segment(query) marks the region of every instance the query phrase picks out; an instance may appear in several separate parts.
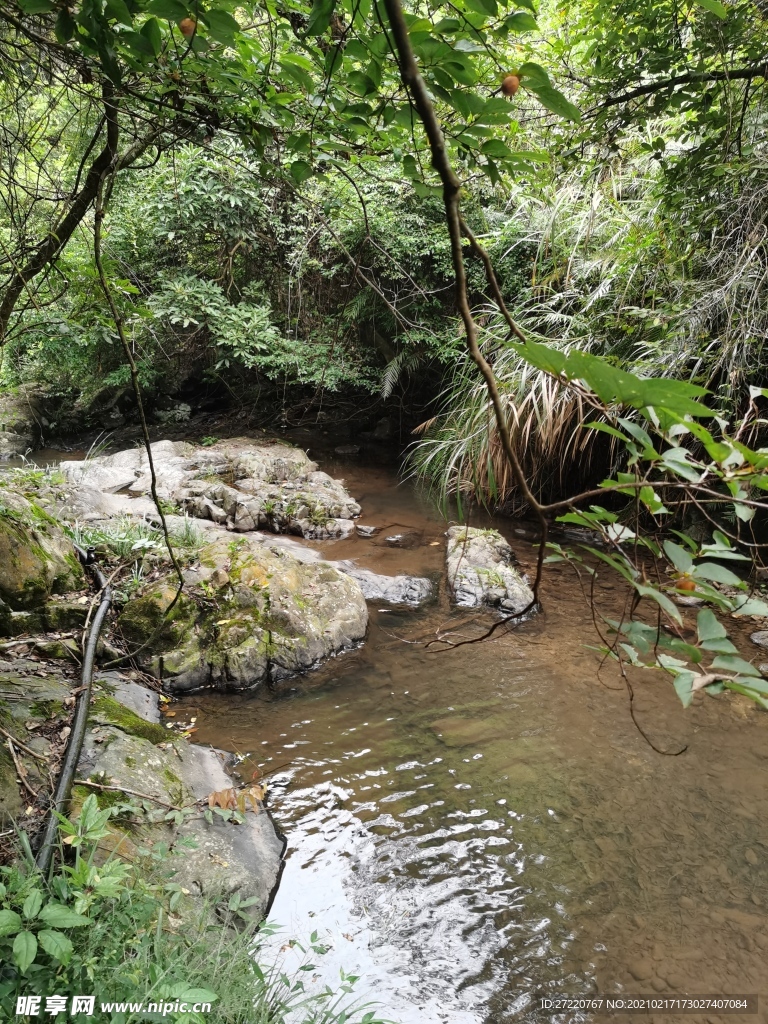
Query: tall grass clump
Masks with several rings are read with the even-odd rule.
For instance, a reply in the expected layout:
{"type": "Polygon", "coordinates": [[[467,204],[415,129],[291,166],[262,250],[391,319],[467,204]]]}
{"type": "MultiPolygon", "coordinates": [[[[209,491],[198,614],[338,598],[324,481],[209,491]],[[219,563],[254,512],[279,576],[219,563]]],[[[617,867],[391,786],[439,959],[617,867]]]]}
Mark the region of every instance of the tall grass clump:
{"type": "MultiPolygon", "coordinates": [[[[506,219],[485,242],[497,260],[507,260],[514,251],[535,247],[527,284],[510,301],[513,315],[528,336],[566,351],[575,348],[598,355],[641,376],[664,376],[690,380],[712,390],[725,416],[742,408],[748,384],[764,384],[768,375],[764,354],[768,330],[768,177],[758,168],[737,183],[735,172],[718,179],[704,214],[697,210],[685,177],[662,171],[637,137],[619,159],[570,174],[544,194],[515,193],[506,219]]],[[[613,465],[614,449],[608,436],[584,428],[593,416],[589,394],[529,366],[506,342],[506,325],[494,306],[474,310],[484,332],[483,347],[497,378],[514,444],[535,494],[544,502],[597,483],[613,465]]],[[[412,472],[431,483],[443,497],[455,493],[495,507],[514,508],[518,503],[484,385],[469,360],[460,357],[442,395],[438,414],[420,427],[410,458],[412,472]]]]}

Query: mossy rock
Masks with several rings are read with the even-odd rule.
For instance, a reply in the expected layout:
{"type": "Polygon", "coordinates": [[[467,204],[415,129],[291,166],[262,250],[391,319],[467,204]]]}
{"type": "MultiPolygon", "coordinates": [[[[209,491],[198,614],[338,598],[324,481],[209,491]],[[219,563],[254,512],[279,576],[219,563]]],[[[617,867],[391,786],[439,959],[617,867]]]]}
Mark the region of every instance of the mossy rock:
{"type": "Polygon", "coordinates": [[[73,552],[71,543],[53,518],[22,496],[0,488],[0,564],[4,568],[0,578],[0,597],[11,609],[22,610],[39,607],[53,594],[64,594],[84,586],[84,574],[73,552]]]}
{"type": "Polygon", "coordinates": [[[101,694],[96,697],[93,703],[90,716],[91,720],[99,723],[111,725],[132,736],[142,738],[154,744],[164,742],[169,738],[166,730],[160,725],[146,721],[111,697],[101,694]]]}
{"type": "Polygon", "coordinates": [[[184,640],[193,629],[196,616],[196,606],[183,593],[168,614],[166,613],[176,594],[175,588],[163,584],[149,593],[130,600],[121,612],[118,623],[126,639],[130,644],[143,648],[147,654],[167,652],[182,646],[184,640]]]}
{"type": "Polygon", "coordinates": [[[6,826],[19,819],[23,811],[23,804],[16,779],[16,769],[5,746],[0,746],[0,825],[6,826]]]}
{"type": "Polygon", "coordinates": [[[69,601],[51,601],[45,606],[44,615],[46,628],[53,631],[67,631],[83,628],[88,611],[88,604],[82,604],[69,601]]]}

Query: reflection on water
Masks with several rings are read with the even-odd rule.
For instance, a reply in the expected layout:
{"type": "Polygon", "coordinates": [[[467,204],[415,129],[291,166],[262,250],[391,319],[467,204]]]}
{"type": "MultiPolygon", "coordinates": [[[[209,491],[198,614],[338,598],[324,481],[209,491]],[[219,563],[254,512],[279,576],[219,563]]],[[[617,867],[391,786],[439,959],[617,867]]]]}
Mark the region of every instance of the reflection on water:
{"type": "MultiPolygon", "coordinates": [[[[629,718],[625,692],[608,672],[599,680],[588,611],[571,577],[554,566],[546,577],[546,612],[499,640],[436,654],[417,642],[448,625],[466,635],[490,621],[450,611],[446,599],[423,612],[398,612],[371,605],[371,631],[365,646],[270,694],[192,696],[183,703],[198,719],[198,740],[250,755],[250,762],[272,771],[270,807],[288,838],[288,860],[271,914],[290,936],[331,935],[332,950],[315,971],[315,981],[336,981],[339,967],[364,975],[359,991],[403,1024],[471,1023],[551,1020],[532,1006],[533,995],[548,992],[761,992],[768,999],[768,829],[768,716],[733,695],[704,699],[686,712],[677,704],[668,681],[648,675],[635,680],[637,715],[659,748],[684,754],[661,757],[644,742],[629,718]]],[[[406,488],[398,488],[384,471],[347,473],[348,485],[364,507],[363,522],[387,526],[396,522],[419,533],[419,546],[404,551],[361,538],[333,544],[333,557],[354,557],[378,571],[428,573],[441,569],[443,524],[406,488]]],[[[600,595],[607,608],[622,597],[608,582],[600,595]]],[[[532,550],[511,537],[523,563],[532,550]]]]}

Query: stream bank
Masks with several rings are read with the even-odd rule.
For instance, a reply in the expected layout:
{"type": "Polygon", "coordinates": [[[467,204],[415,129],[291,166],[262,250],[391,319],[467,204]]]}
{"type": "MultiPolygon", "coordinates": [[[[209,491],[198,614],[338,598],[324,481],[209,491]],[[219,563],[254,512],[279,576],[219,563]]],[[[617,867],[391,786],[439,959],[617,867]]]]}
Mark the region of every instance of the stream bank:
{"type": "MultiPolygon", "coordinates": [[[[302,563],[351,563],[379,578],[414,577],[433,582],[433,596],[419,607],[397,607],[374,596],[367,606],[368,631],[364,645],[346,644],[312,673],[271,680],[242,693],[202,691],[182,698],[165,721],[205,744],[247,757],[238,769],[243,779],[270,771],[271,810],[289,842],[287,860],[270,916],[300,940],[319,929],[333,948],[314,984],[335,983],[338,968],[363,974],[366,995],[404,1024],[537,1022],[534,997],[546,993],[768,991],[765,968],[768,846],[763,825],[766,814],[766,715],[735,695],[700,696],[688,711],[680,707],[667,680],[647,673],[634,679],[638,719],[660,748],[679,757],[661,757],[648,746],[629,717],[626,692],[590,649],[592,622],[576,580],[556,565],[546,568],[543,612],[492,642],[439,653],[425,644],[439,633],[463,640],[481,634],[494,619],[491,609],[452,607],[444,584],[445,523],[415,489],[398,485],[392,471],[340,454],[322,463],[332,477],[342,477],[364,513],[353,529],[333,538],[301,537],[302,563]]],[[[526,525],[474,517],[472,527],[499,529],[508,536],[520,573],[529,569],[534,555],[526,525]]],[[[600,578],[597,597],[608,610],[624,598],[619,584],[600,578]]],[[[176,804],[172,789],[148,771],[141,783],[176,804]]],[[[274,536],[268,546],[284,552],[296,541],[274,536]]],[[[231,602],[232,573],[226,568],[221,591],[231,602]]],[[[146,553],[148,578],[161,570],[146,553]]],[[[227,527],[210,519],[205,536],[227,527]]]]}

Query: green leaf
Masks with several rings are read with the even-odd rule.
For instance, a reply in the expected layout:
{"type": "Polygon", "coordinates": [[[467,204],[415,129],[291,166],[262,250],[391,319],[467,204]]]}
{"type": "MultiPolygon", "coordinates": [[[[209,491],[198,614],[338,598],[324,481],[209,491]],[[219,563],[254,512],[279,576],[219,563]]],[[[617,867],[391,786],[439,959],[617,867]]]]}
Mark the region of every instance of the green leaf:
{"type": "Polygon", "coordinates": [[[697,618],[697,633],[699,642],[703,642],[727,637],[727,632],[725,628],[710,609],[706,608],[702,608],[698,613],[697,618]]]}
{"type": "Polygon", "coordinates": [[[304,33],[309,36],[317,36],[323,34],[329,26],[335,7],[336,0],[313,0],[312,10],[304,33]]]}
{"type": "Polygon", "coordinates": [[[292,177],[297,184],[301,184],[313,175],[313,169],[311,164],[304,160],[296,160],[290,164],[290,172],[292,177]]]}
{"type": "Polygon", "coordinates": [[[54,930],[44,929],[37,933],[37,937],[42,948],[52,957],[60,963],[67,964],[71,957],[73,950],[73,945],[69,938],[60,932],[54,930]]]}
{"type": "Polygon", "coordinates": [[[465,0],[465,5],[467,9],[482,15],[488,15],[494,18],[498,12],[496,0],[465,0]]]}
{"type": "Polygon", "coordinates": [[[518,11],[508,16],[503,23],[506,32],[518,34],[538,30],[538,25],[535,17],[531,14],[526,12],[518,11]]]}
{"type": "Polygon", "coordinates": [[[602,421],[593,421],[584,425],[586,429],[596,430],[608,434],[621,440],[627,444],[630,440],[626,435],[616,428],[602,421]]]}
{"type": "Polygon", "coordinates": [[[536,63],[528,61],[519,68],[517,73],[521,80],[524,81],[527,87],[532,88],[539,86],[552,86],[549,77],[545,69],[540,65],[536,63]]]}
{"type": "Polygon", "coordinates": [[[150,0],[146,9],[148,13],[158,18],[176,23],[189,16],[189,12],[186,6],[178,0],[150,0]]]}
{"type": "Polygon", "coordinates": [[[676,475],[681,476],[685,479],[692,482],[697,482],[701,479],[702,472],[701,468],[692,463],[690,453],[687,449],[679,447],[669,449],[663,453],[661,460],[661,465],[676,475]]]}
{"type": "Polygon", "coordinates": [[[719,654],[738,654],[737,647],[728,639],[723,637],[704,641],[701,644],[702,650],[712,653],[719,654]]]}
{"type": "Polygon", "coordinates": [[[105,5],[105,9],[108,17],[123,25],[130,27],[133,25],[133,18],[124,0],[106,0],[105,5]]]}
{"type": "Polygon", "coordinates": [[[650,437],[646,431],[636,423],[626,418],[620,418],[619,422],[642,446],[643,458],[650,459],[658,458],[658,453],[655,449],[650,437]]]}
{"type": "Polygon", "coordinates": [[[730,585],[738,585],[742,583],[741,579],[734,573],[719,564],[710,562],[704,562],[693,567],[691,574],[694,578],[709,580],[719,583],[730,585]]]}
{"type": "Polygon", "coordinates": [[[649,486],[643,486],[639,491],[639,499],[648,509],[654,515],[659,515],[667,513],[669,511],[663,503],[654,489],[649,486]]]}
{"type": "Polygon", "coordinates": [[[19,0],[19,6],[26,15],[31,15],[50,12],[53,8],[53,4],[52,0],[19,0]]]}
{"type": "Polygon", "coordinates": [[[673,684],[676,691],[684,707],[688,707],[691,703],[693,699],[692,683],[694,677],[694,673],[687,671],[680,671],[675,676],[673,684]]]}
{"type": "Polygon", "coordinates": [[[145,36],[138,32],[131,30],[122,30],[117,37],[118,41],[122,44],[126,44],[133,52],[140,56],[147,56],[154,57],[155,55],[153,47],[151,43],[145,36]]]}
{"type": "Polygon", "coordinates": [[[744,615],[768,617],[768,603],[759,599],[753,598],[749,598],[742,603],[737,604],[733,611],[734,616],[739,616],[744,615]]]}
{"type": "Polygon", "coordinates": [[[22,919],[20,915],[14,911],[6,909],[0,910],[0,937],[12,935],[18,932],[22,927],[22,919]]]}
{"type": "Polygon", "coordinates": [[[218,1000],[219,996],[215,992],[201,988],[183,988],[183,990],[177,993],[177,998],[185,1000],[188,1002],[208,1002],[212,1003],[218,1000]]]}
{"type": "Polygon", "coordinates": [[[34,889],[27,897],[23,906],[23,915],[26,920],[33,920],[38,914],[43,902],[43,896],[40,890],[34,889]]]}
{"type": "Polygon", "coordinates": [[[712,13],[722,20],[726,19],[728,11],[726,7],[718,0],[696,0],[699,6],[712,13]]]}
{"type": "Polygon", "coordinates": [[[578,123],[581,119],[581,111],[558,90],[550,86],[539,85],[535,86],[524,83],[537,97],[545,107],[557,115],[571,121],[578,123]]]}
{"type": "Polygon", "coordinates": [[[684,657],[695,664],[699,664],[702,660],[702,653],[700,649],[675,637],[669,637],[661,636],[659,639],[659,645],[684,657]]]}
{"type": "Polygon", "coordinates": [[[39,915],[41,920],[55,928],[62,928],[81,927],[91,923],[90,918],[75,912],[69,908],[57,903],[48,903],[43,908],[39,915]]]}
{"type": "Polygon", "coordinates": [[[234,42],[236,34],[239,32],[240,28],[239,24],[233,16],[226,11],[219,9],[215,9],[207,12],[202,16],[207,24],[210,34],[215,40],[224,44],[230,44],[234,42]]]}
{"type": "Polygon", "coordinates": [[[351,71],[347,77],[348,84],[351,90],[360,96],[370,95],[376,92],[377,88],[375,83],[366,73],[359,71],[351,71]]]}
{"type": "Polygon", "coordinates": [[[646,597],[658,604],[668,617],[679,624],[682,624],[682,618],[679,610],[669,597],[653,587],[635,583],[635,589],[641,597],[646,597]]]}
{"type": "Polygon", "coordinates": [[[162,49],[162,35],[159,23],[156,17],[152,17],[146,21],[139,31],[149,42],[155,56],[159,55],[162,49]]]}
{"type": "Polygon", "coordinates": [[[71,14],[68,9],[62,8],[58,14],[54,29],[54,32],[58,41],[63,44],[69,41],[73,36],[76,29],[76,24],[71,14]]]}
{"type": "Polygon", "coordinates": [[[712,665],[713,669],[718,669],[740,675],[751,676],[760,678],[761,672],[753,665],[737,655],[719,655],[713,660],[712,665]]]}
{"type": "Polygon", "coordinates": [[[510,344],[511,348],[525,361],[536,368],[558,376],[564,372],[566,364],[566,356],[558,350],[550,346],[529,340],[525,345],[510,344]]]}
{"type": "Polygon", "coordinates": [[[666,539],[663,543],[663,549],[669,560],[677,571],[683,573],[687,573],[691,570],[693,563],[693,559],[689,552],[679,545],[666,539]]]}
{"type": "Polygon", "coordinates": [[[485,156],[497,159],[505,158],[511,155],[510,151],[507,145],[499,139],[490,139],[481,146],[481,153],[485,156]]]}
{"type": "Polygon", "coordinates": [[[13,959],[19,969],[22,973],[26,971],[33,962],[37,952],[38,945],[34,934],[28,931],[22,931],[17,934],[13,944],[13,959]]]}

